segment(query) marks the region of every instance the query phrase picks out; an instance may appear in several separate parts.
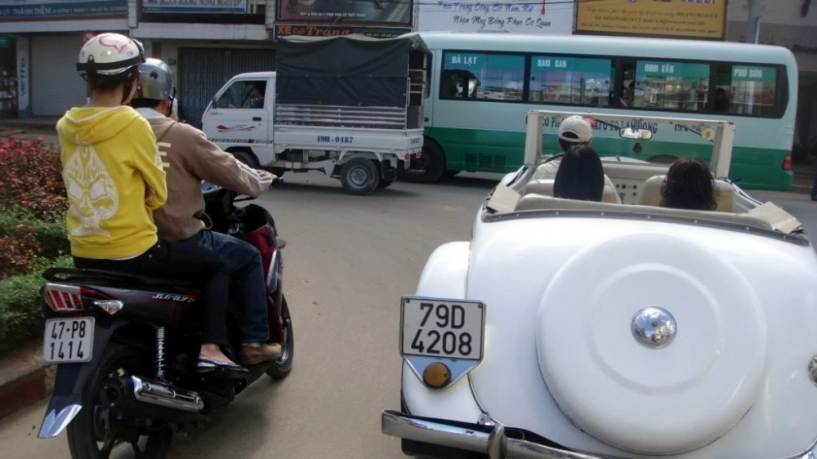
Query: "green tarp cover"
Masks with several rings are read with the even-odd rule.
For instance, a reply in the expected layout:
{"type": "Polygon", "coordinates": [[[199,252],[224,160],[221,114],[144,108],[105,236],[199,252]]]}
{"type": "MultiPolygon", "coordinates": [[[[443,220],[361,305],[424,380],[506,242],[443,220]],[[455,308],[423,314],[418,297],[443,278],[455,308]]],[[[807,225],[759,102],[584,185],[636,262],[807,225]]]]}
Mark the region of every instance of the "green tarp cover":
{"type": "Polygon", "coordinates": [[[310,37],[292,36],[279,38],[277,46],[277,62],[276,71],[279,76],[302,76],[319,77],[362,76],[391,78],[397,77],[404,78],[408,75],[408,55],[414,50],[425,50],[425,46],[417,35],[406,35],[394,38],[380,39],[354,34],[340,37],[310,37]]]}

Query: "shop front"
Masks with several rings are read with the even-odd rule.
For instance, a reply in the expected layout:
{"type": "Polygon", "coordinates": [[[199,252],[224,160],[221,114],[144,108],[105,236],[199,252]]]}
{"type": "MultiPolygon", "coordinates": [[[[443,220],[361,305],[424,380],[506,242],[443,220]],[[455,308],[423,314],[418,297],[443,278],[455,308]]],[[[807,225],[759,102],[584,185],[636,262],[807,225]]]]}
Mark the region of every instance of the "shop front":
{"type": "Polygon", "coordinates": [[[14,37],[8,37],[0,36],[0,118],[4,119],[11,118],[16,118],[18,115],[18,95],[17,62],[16,45],[14,37]]]}
{"type": "Polygon", "coordinates": [[[86,82],[77,74],[76,65],[78,53],[81,46],[80,35],[76,33],[68,35],[38,35],[30,38],[31,83],[31,115],[36,116],[62,116],[70,107],[83,105],[87,102],[86,82]]]}

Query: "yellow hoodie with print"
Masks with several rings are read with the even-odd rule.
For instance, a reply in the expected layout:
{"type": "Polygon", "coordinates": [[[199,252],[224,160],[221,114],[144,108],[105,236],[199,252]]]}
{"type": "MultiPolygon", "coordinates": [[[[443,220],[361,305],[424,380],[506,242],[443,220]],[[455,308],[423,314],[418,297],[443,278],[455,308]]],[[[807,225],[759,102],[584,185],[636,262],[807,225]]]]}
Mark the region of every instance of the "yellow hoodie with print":
{"type": "Polygon", "coordinates": [[[67,227],[73,256],[92,259],[121,259],[135,257],[149,249],[158,241],[157,230],[153,220],[152,211],[162,206],[168,197],[165,175],[157,148],[155,136],[148,122],[130,106],[112,107],[80,107],[69,110],[57,123],[63,173],[69,204],[67,227]],[[154,197],[149,203],[145,202],[146,186],[154,191],[154,197]]]}

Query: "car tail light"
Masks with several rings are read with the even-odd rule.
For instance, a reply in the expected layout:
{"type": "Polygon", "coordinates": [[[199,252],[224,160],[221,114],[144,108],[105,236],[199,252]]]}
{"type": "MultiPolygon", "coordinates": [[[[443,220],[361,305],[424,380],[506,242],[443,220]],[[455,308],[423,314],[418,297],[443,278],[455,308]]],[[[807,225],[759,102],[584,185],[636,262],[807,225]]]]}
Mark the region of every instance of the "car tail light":
{"type": "Polygon", "coordinates": [[[788,154],[785,158],[782,164],[782,168],[784,171],[788,171],[792,170],[792,159],[790,154],[788,154]]]}

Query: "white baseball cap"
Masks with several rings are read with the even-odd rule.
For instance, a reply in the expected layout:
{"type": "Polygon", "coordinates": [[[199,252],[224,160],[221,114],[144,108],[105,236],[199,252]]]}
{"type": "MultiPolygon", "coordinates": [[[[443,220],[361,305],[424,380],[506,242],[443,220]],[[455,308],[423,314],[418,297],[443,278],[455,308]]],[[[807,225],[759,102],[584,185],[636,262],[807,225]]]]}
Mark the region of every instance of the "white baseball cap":
{"type": "Polygon", "coordinates": [[[592,137],[592,128],[590,122],[584,118],[578,115],[574,115],[564,119],[559,128],[558,137],[566,141],[578,143],[582,143],[589,142],[592,137]],[[575,137],[567,137],[563,135],[566,133],[572,133],[575,137]]]}

